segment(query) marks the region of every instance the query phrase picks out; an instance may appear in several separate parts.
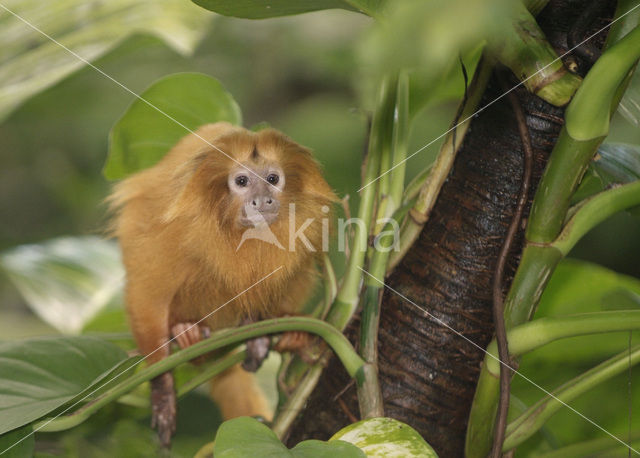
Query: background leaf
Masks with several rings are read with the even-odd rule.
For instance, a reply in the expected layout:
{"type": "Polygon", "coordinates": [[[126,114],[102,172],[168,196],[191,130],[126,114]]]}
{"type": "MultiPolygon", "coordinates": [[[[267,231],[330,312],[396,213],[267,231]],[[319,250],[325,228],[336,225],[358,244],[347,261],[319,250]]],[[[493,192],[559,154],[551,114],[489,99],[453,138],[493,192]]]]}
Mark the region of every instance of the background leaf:
{"type": "Polygon", "coordinates": [[[116,243],[95,237],[65,237],[38,244],[20,246],[5,252],[0,257],[0,264],[32,310],[48,323],[63,333],[79,333],[85,324],[117,297],[122,291],[124,276],[119,250],[116,243]]]}
{"type": "Polygon", "coordinates": [[[142,93],[141,97],[174,119],[169,118],[140,99],[136,99],[112,129],[110,135],[109,156],[103,172],[108,179],[118,179],[152,165],[162,158],[177,141],[189,133],[186,129],[175,122],[177,121],[189,129],[194,130],[205,124],[221,121],[227,121],[233,124],[242,124],[241,110],[233,98],[216,79],[200,73],[177,73],[158,80],[142,93]]]}
{"type": "Polygon", "coordinates": [[[329,441],[340,440],[352,443],[365,452],[367,457],[377,457],[381,458],[392,456],[431,458],[437,458],[437,454],[415,430],[406,424],[391,418],[382,417],[365,420],[355,423],[344,428],[335,434],[329,441]]]}
{"type": "Polygon", "coordinates": [[[267,2],[256,0],[192,0],[197,4],[207,9],[223,15],[251,19],[258,19],[292,15],[327,9],[337,8],[355,11],[361,11],[367,14],[374,15],[381,12],[386,0],[307,0],[303,1],[297,0],[274,0],[267,2]]]}
{"type": "MultiPolygon", "coordinates": [[[[113,0],[106,2],[95,0],[64,0],[46,4],[33,0],[6,0],[2,4],[88,61],[93,61],[134,33],[150,33],[161,38],[179,53],[190,54],[203,35],[211,16],[183,0],[113,0]]],[[[59,81],[85,64],[67,51],[44,36],[4,9],[0,9],[0,41],[3,45],[0,49],[0,121],[26,99],[59,81]]]]}
{"type": "Polygon", "coordinates": [[[275,458],[286,457],[309,458],[331,458],[335,457],[354,458],[361,458],[366,456],[359,448],[341,440],[326,442],[314,440],[300,442],[297,446],[290,450],[280,441],[272,430],[262,423],[250,417],[241,417],[224,422],[219,428],[215,439],[214,454],[215,458],[224,458],[269,457],[275,458]]]}
{"type": "Polygon", "coordinates": [[[0,455],[4,458],[17,458],[32,457],[35,445],[35,439],[32,433],[32,427],[29,425],[9,432],[0,436],[0,455]],[[6,450],[6,454],[2,452],[6,450]]]}
{"type": "Polygon", "coordinates": [[[50,337],[0,343],[0,434],[7,432],[36,420],[58,408],[73,398],[95,382],[112,372],[113,368],[127,358],[126,353],[115,345],[92,337],[50,337]]]}

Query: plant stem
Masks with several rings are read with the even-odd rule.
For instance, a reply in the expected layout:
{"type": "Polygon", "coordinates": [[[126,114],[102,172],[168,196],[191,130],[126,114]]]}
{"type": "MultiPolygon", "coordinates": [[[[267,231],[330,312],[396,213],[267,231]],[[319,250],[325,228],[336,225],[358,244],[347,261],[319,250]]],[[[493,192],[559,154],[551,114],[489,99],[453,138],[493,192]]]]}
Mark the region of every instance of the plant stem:
{"type": "MultiPolygon", "coordinates": [[[[358,397],[360,408],[361,418],[371,418],[384,416],[383,403],[377,373],[378,343],[378,331],[382,290],[379,284],[366,279],[361,322],[361,354],[364,360],[369,364],[362,386],[358,388],[358,397]]],[[[389,193],[386,202],[386,212],[394,213],[401,203],[404,181],[405,163],[409,125],[409,78],[403,71],[398,78],[393,116],[393,123],[392,134],[390,138],[392,142],[393,164],[387,164],[387,169],[381,168],[380,172],[384,173],[391,169],[389,187],[389,193]]],[[[382,277],[386,271],[389,254],[395,244],[396,230],[386,230],[390,224],[386,223],[374,243],[374,249],[369,269],[382,277]]]]}
{"type": "Polygon", "coordinates": [[[514,2],[515,13],[510,29],[502,31],[498,36],[490,37],[488,45],[490,52],[500,62],[511,69],[529,91],[548,102],[556,106],[564,106],[569,102],[582,81],[579,76],[569,73],[553,48],[549,43],[532,15],[521,2],[514,2]]]}
{"type": "Polygon", "coordinates": [[[384,114],[385,108],[390,105],[390,98],[395,97],[395,91],[389,85],[389,81],[385,80],[381,86],[377,104],[373,119],[369,142],[369,148],[363,180],[364,187],[362,191],[358,214],[358,223],[355,227],[351,252],[348,262],[347,269],[336,299],[327,316],[326,321],[340,330],[344,330],[351,318],[358,304],[360,290],[362,282],[362,271],[367,251],[369,231],[375,202],[378,173],[379,173],[386,118],[384,114]]]}
{"type": "MultiPolygon", "coordinates": [[[[575,315],[563,317],[543,318],[517,326],[508,332],[509,351],[511,355],[518,356],[556,340],[575,336],[636,329],[640,328],[640,311],[613,311],[575,315]]],[[[492,435],[494,420],[499,394],[499,382],[500,364],[497,358],[497,347],[495,341],[491,341],[487,351],[489,355],[485,358],[478,382],[470,415],[467,433],[465,457],[485,457],[490,445],[489,439],[492,435]]]]}
{"type": "Polygon", "coordinates": [[[279,439],[283,439],[291,425],[306,402],[308,398],[317,384],[325,364],[317,363],[309,369],[300,382],[293,393],[282,406],[272,426],[273,431],[279,439]]]}
{"type": "MultiPolygon", "coordinates": [[[[609,436],[574,444],[538,455],[538,458],[587,458],[597,456],[625,456],[622,454],[628,452],[628,448],[621,444],[614,442],[609,436]]],[[[636,441],[635,448],[640,447],[637,443],[640,439],[640,430],[633,433],[628,439],[631,446],[636,441]]]]}
{"type": "Polygon", "coordinates": [[[640,346],[635,346],[630,351],[626,350],[582,374],[553,391],[555,398],[546,397],[532,406],[525,412],[508,425],[507,436],[504,446],[505,451],[512,449],[530,437],[554,414],[567,403],[590,389],[624,371],[628,368],[629,364],[634,365],[640,362],[640,346]]]}
{"type": "MultiPolygon", "coordinates": [[[[611,311],[580,314],[557,317],[546,317],[525,323],[510,330],[508,334],[510,355],[520,356],[559,339],[584,335],[640,329],[640,310],[626,310],[622,311],[611,311]]],[[[494,376],[499,376],[499,362],[493,357],[486,360],[487,371],[494,376]]],[[[497,347],[494,339],[487,348],[488,353],[495,357],[497,353],[497,347]]]]}
{"type": "Polygon", "coordinates": [[[575,213],[565,225],[561,233],[551,245],[560,251],[563,255],[567,255],[579,240],[590,230],[611,216],[625,209],[640,205],[640,181],[636,181],[601,192],[590,198],[586,202],[582,203],[575,213]]]}
{"type": "MultiPolygon", "coordinates": [[[[341,332],[325,322],[313,318],[289,317],[262,321],[238,328],[220,331],[210,337],[187,348],[179,351],[160,361],[138,372],[109,389],[102,395],[93,401],[83,406],[71,414],[57,418],[51,421],[45,420],[36,425],[44,425],[40,431],[58,431],[68,429],[84,421],[104,406],[132,390],[139,385],[179,365],[205,353],[256,337],[274,333],[298,330],[316,334],[323,338],[332,348],[343,363],[349,375],[362,382],[364,362],[341,332]]],[[[224,366],[221,361],[220,367],[224,366]]]]}

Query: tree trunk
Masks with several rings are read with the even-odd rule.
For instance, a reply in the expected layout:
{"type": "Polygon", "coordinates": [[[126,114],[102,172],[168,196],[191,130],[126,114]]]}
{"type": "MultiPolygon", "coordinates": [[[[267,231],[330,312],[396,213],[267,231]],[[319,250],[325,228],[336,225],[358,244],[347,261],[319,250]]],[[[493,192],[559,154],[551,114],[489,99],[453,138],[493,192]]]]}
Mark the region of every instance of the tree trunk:
{"type": "MultiPolygon", "coordinates": [[[[386,288],[382,303],[379,342],[379,372],[386,415],[403,421],[415,428],[443,458],[463,456],[466,425],[484,352],[425,313],[428,312],[484,350],[493,335],[491,285],[498,254],[514,211],[520,188],[523,160],[521,141],[511,105],[505,96],[475,117],[430,217],[415,245],[386,281],[388,285],[418,305],[422,310],[386,288]]],[[[359,416],[355,388],[340,363],[333,358],[306,406],[292,429],[288,442],[293,444],[308,438],[325,439],[352,421],[349,416],[359,416]]],[[[528,213],[535,189],[563,123],[564,109],[551,106],[521,87],[514,91],[525,113],[534,151],[534,169],[525,218],[528,213]]],[[[538,18],[539,23],[559,55],[567,51],[567,32],[578,16],[592,0],[552,0],[538,18]]],[[[505,271],[505,288],[510,284],[522,249],[523,233],[520,229],[505,271]]],[[[501,95],[503,91],[494,74],[479,106],[485,106],[501,95]]],[[[612,17],[615,1],[609,1],[605,14],[595,19],[588,33],[592,33],[603,26],[612,17]]],[[[359,324],[357,319],[349,326],[348,335],[355,343],[359,324]]],[[[604,32],[594,39],[600,48],[606,36],[604,32]]],[[[510,77],[509,86],[515,86],[518,81],[510,77]]]]}

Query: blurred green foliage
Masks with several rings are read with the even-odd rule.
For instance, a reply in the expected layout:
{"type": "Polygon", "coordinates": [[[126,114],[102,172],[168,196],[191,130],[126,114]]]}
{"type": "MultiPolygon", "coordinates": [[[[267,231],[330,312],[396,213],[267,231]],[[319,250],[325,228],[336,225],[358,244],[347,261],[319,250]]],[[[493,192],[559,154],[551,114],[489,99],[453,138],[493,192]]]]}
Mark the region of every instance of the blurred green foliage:
{"type": "MultiPolygon", "coordinates": [[[[361,160],[366,144],[369,100],[367,96],[374,80],[365,76],[368,71],[375,73],[383,61],[370,56],[371,49],[396,42],[403,44],[420,23],[387,42],[384,28],[363,15],[344,11],[326,11],[259,22],[214,15],[206,34],[191,56],[178,53],[156,36],[137,34],[123,40],[93,64],[138,94],[156,80],[174,72],[200,72],[216,77],[240,105],[247,128],[264,120],[315,151],[329,182],[341,197],[350,195],[349,208],[357,209],[361,160]]],[[[101,173],[106,157],[108,132],[133,101],[133,96],[91,68],[84,67],[19,106],[0,126],[0,250],[65,235],[104,234],[106,207],[102,204],[110,186],[101,173]]],[[[149,453],[148,442],[155,437],[142,410],[114,404],[71,432],[39,436],[47,449],[69,456],[123,456],[149,453]]],[[[443,69],[436,67],[412,80],[412,88],[433,103],[416,112],[409,148],[409,155],[438,137],[448,128],[457,107],[453,99],[462,93],[460,69],[442,57],[451,53],[448,41],[431,48],[405,46],[407,54],[393,55],[397,66],[409,59],[442,60],[443,69]]],[[[599,225],[578,244],[571,256],[595,262],[616,271],[640,278],[640,219],[625,212],[599,225]]],[[[577,340],[539,350],[523,359],[523,371],[547,389],[599,362],[592,351],[587,358],[566,349],[592,349],[606,340],[603,350],[624,350],[628,334],[593,341],[577,340]]],[[[203,393],[195,392],[182,400],[173,455],[192,456],[220,419],[203,393]]],[[[619,377],[576,401],[575,408],[616,432],[625,431],[625,416],[618,414],[629,407],[627,377],[619,377]]],[[[31,315],[4,276],[0,276],[0,334],[6,339],[56,332],[31,315]]],[[[593,426],[578,419],[571,411],[562,411],[550,421],[547,428],[522,449],[542,451],[550,443],[562,443],[578,438],[594,437],[593,426]]],[[[618,114],[613,121],[608,141],[640,145],[640,129],[618,114]]],[[[125,321],[121,310],[106,310],[87,325],[89,330],[122,330],[125,321]]],[[[408,161],[408,180],[432,162],[440,145],[440,139],[408,161]]],[[[458,28],[446,32],[469,31],[463,22],[475,18],[474,9],[457,11],[443,8],[441,13],[455,16],[440,22],[459,21],[458,28]]],[[[539,398],[540,392],[516,377],[513,390],[527,405],[539,398]]],[[[460,34],[461,45],[470,51],[465,61],[471,69],[479,48],[473,46],[473,34],[460,34]]],[[[563,313],[584,311],[584,303],[577,294],[584,285],[572,286],[576,298],[563,313]]],[[[610,271],[590,272],[593,283],[605,280],[610,271]]],[[[475,25],[482,30],[492,23],[490,13],[475,25]]],[[[396,49],[395,45],[381,49],[378,59],[396,49]]],[[[399,22],[409,14],[401,9],[395,12],[399,22]]],[[[634,390],[633,405],[640,405],[638,390],[634,390]]],[[[560,269],[557,280],[570,282],[560,269]]],[[[542,306],[540,313],[552,313],[542,306]]],[[[427,35],[422,42],[434,41],[427,35]]]]}

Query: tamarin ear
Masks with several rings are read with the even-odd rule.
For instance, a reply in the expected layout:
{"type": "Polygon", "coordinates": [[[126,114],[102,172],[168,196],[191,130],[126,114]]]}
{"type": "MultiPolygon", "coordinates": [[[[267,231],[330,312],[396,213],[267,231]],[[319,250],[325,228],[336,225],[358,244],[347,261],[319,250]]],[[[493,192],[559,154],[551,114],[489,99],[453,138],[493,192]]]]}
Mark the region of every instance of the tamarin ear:
{"type": "Polygon", "coordinates": [[[170,204],[162,219],[164,223],[168,223],[174,220],[180,213],[184,214],[185,211],[197,204],[194,200],[194,196],[198,194],[186,192],[188,188],[192,178],[200,166],[210,153],[210,148],[208,147],[189,160],[177,167],[170,180],[173,196],[170,204]]]}

